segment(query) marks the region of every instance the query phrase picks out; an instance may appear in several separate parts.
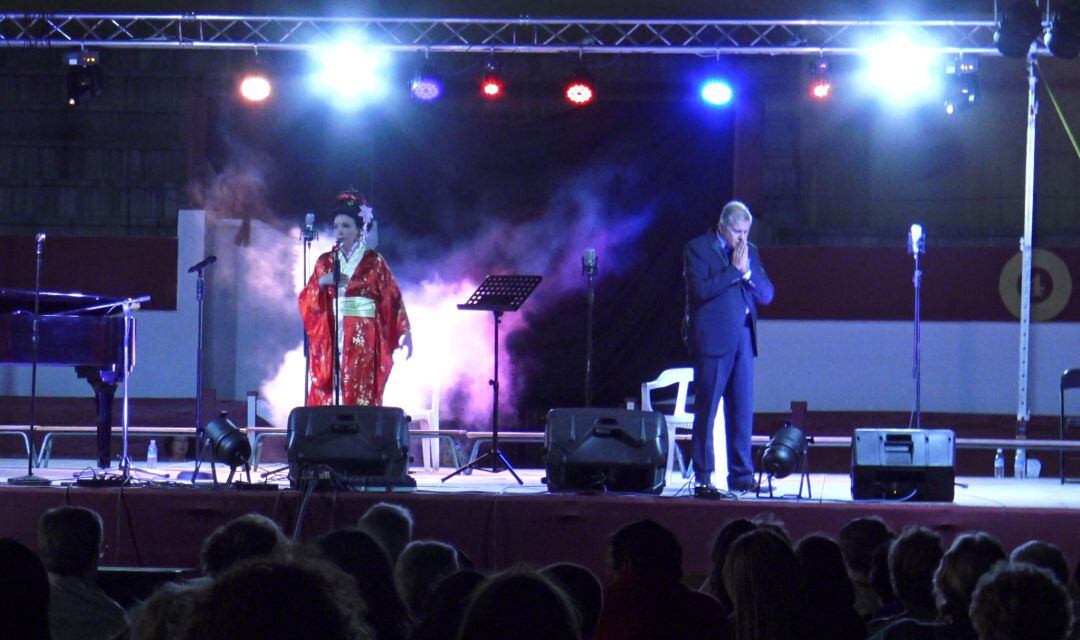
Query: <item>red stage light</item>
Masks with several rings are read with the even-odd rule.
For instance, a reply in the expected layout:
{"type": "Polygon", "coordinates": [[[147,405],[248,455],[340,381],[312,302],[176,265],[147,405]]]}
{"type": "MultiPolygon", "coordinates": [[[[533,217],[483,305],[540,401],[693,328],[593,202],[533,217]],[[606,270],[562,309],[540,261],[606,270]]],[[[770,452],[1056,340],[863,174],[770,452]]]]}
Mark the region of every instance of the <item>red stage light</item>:
{"type": "Polygon", "coordinates": [[[811,95],[816,99],[822,100],[828,98],[831,93],[831,84],[826,80],[820,80],[815,82],[811,86],[811,95]]]}
{"type": "Polygon", "coordinates": [[[589,103],[593,100],[594,94],[593,88],[587,82],[581,81],[573,81],[565,88],[565,96],[568,101],[576,105],[584,105],[589,103]]]}
{"type": "Polygon", "coordinates": [[[501,96],[503,90],[503,86],[500,80],[494,76],[488,76],[483,80],[481,88],[483,94],[486,98],[493,99],[501,96]]]}

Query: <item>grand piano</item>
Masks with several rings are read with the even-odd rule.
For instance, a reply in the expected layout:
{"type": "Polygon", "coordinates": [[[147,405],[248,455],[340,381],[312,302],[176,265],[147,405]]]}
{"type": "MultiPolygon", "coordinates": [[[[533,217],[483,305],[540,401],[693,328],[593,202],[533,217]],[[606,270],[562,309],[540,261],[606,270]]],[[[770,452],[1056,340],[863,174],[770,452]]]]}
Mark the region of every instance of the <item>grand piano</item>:
{"type": "MultiPolygon", "coordinates": [[[[125,333],[122,299],[77,293],[66,293],[41,291],[39,305],[40,310],[38,364],[42,366],[73,366],[79,378],[87,380],[94,392],[97,408],[97,451],[99,467],[109,467],[112,418],[112,404],[117,385],[134,363],[135,345],[135,320],[129,332],[129,366],[124,367],[125,333]]],[[[31,365],[34,359],[33,340],[34,291],[0,288],[0,365],[31,365]]]]}

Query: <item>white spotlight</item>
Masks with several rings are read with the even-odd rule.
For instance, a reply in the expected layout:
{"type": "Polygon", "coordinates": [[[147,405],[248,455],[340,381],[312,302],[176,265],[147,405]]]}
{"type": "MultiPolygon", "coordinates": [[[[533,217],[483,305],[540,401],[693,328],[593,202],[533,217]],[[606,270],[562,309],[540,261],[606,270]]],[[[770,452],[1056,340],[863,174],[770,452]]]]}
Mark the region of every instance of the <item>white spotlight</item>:
{"type": "Polygon", "coordinates": [[[342,107],[355,107],[372,100],[376,100],[383,97],[387,90],[387,85],[383,78],[386,56],[369,50],[354,42],[344,42],[315,51],[312,55],[319,66],[313,77],[315,89],[331,98],[334,103],[342,107]]]}
{"type": "Polygon", "coordinates": [[[913,43],[907,36],[895,36],[884,42],[870,48],[866,55],[867,63],[866,80],[876,93],[894,102],[915,101],[934,97],[940,86],[938,79],[941,67],[937,56],[933,51],[913,43]]]}

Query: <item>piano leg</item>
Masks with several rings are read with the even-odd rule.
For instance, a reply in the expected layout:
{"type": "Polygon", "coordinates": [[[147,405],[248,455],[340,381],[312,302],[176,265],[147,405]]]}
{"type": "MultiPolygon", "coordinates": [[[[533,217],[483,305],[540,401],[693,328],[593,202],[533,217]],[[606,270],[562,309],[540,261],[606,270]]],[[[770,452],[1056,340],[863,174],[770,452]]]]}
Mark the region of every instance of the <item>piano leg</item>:
{"type": "Polygon", "coordinates": [[[80,366],[76,368],[78,377],[86,379],[94,391],[98,417],[97,426],[97,447],[98,467],[103,468],[109,468],[111,461],[111,444],[112,406],[119,377],[116,372],[80,366]]]}
{"type": "Polygon", "coordinates": [[[111,438],[112,416],[112,406],[116,388],[116,384],[102,382],[94,386],[98,412],[97,435],[97,444],[98,466],[102,468],[109,468],[111,460],[111,438]]]}

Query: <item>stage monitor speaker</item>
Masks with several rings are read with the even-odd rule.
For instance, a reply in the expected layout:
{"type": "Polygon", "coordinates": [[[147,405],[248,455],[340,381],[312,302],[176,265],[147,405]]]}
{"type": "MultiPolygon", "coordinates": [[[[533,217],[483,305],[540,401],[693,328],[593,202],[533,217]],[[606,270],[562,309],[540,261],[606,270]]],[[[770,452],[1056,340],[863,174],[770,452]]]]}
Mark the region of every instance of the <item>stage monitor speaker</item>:
{"type": "Polygon", "coordinates": [[[664,489],[668,440],[665,420],[661,413],[597,408],[565,408],[548,411],[545,441],[546,482],[550,491],[614,491],[659,494],[664,489]]]}
{"type": "Polygon", "coordinates": [[[854,499],[896,499],[920,501],[953,501],[955,474],[955,435],[951,429],[910,429],[860,428],[854,430],[852,442],[851,489],[854,499]]]}
{"type": "Polygon", "coordinates": [[[289,415],[287,438],[290,484],[294,487],[306,486],[307,481],[315,481],[319,489],[345,488],[351,490],[379,490],[415,488],[415,481],[408,476],[409,456],[409,435],[407,418],[401,408],[362,406],[295,407],[289,415]]]}

